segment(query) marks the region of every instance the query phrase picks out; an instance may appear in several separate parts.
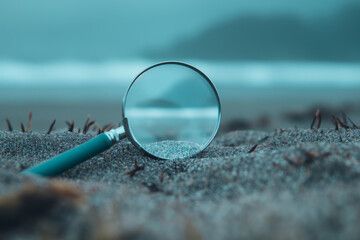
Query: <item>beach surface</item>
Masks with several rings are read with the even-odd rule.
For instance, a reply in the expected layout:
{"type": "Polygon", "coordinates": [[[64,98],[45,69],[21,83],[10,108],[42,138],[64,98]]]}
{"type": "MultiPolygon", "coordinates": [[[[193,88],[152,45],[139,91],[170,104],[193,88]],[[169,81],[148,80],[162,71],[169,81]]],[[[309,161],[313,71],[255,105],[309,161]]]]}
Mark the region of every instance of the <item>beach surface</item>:
{"type": "Polygon", "coordinates": [[[81,164],[58,177],[50,179],[20,175],[20,171],[85,142],[94,137],[93,133],[83,134],[59,131],[48,134],[33,132],[28,133],[0,131],[0,237],[4,239],[212,239],[359,239],[360,205],[360,130],[353,128],[336,130],[327,128],[314,130],[306,129],[287,128],[264,132],[247,130],[219,134],[207,149],[190,159],[163,161],[146,156],[125,139],[107,151],[81,164]]]}

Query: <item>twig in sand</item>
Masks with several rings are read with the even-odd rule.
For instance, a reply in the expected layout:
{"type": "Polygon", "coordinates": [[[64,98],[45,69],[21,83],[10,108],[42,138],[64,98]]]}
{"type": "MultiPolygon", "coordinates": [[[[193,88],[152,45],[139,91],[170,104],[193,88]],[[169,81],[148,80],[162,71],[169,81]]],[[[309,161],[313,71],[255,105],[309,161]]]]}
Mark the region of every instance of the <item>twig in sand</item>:
{"type": "Polygon", "coordinates": [[[28,118],[28,122],[27,127],[25,131],[28,132],[30,131],[31,125],[32,111],[30,111],[28,118]]]}
{"type": "Polygon", "coordinates": [[[343,123],[338,117],[337,120],[341,127],[342,127],[347,130],[350,128],[347,124],[343,123]]]}
{"type": "Polygon", "coordinates": [[[318,129],[319,129],[321,125],[322,117],[320,111],[319,113],[318,121],[317,128],[318,129]]]}
{"type": "Polygon", "coordinates": [[[140,166],[138,164],[136,159],[135,160],[135,164],[134,162],[135,166],[135,167],[134,169],[127,172],[126,173],[128,176],[129,174],[131,178],[132,177],[136,174],[136,172],[140,170],[144,170],[145,166],[144,165],[140,166]]]}
{"type": "Polygon", "coordinates": [[[9,131],[12,132],[13,130],[12,126],[8,118],[4,119],[6,120],[7,126],[9,131]]]}
{"type": "Polygon", "coordinates": [[[71,123],[67,121],[64,122],[68,125],[68,130],[69,132],[73,132],[74,128],[74,121],[73,119],[71,123]]]}
{"type": "Polygon", "coordinates": [[[56,122],[56,118],[51,124],[48,131],[47,130],[47,134],[50,134],[53,129],[56,122]]]}
{"type": "Polygon", "coordinates": [[[21,131],[24,132],[25,132],[25,129],[23,123],[20,124],[21,128],[21,131]]]}
{"type": "Polygon", "coordinates": [[[96,122],[95,121],[92,131],[97,131],[101,128],[99,124],[96,122]]]}
{"type": "Polygon", "coordinates": [[[88,117],[83,128],[82,134],[83,133],[84,135],[87,131],[87,127],[89,123],[90,119],[90,115],[88,115],[88,117]]]}
{"type": "Polygon", "coordinates": [[[95,124],[97,122],[95,120],[91,121],[87,126],[85,134],[88,130],[89,130],[91,126],[95,124]]]}
{"type": "Polygon", "coordinates": [[[348,119],[353,126],[355,128],[360,129],[359,125],[358,127],[348,116],[348,119]]]}
{"type": "Polygon", "coordinates": [[[339,130],[339,124],[336,117],[333,115],[332,116],[332,121],[335,126],[335,130],[339,130]]]}
{"type": "Polygon", "coordinates": [[[317,109],[317,112],[316,110],[315,115],[311,125],[311,129],[313,129],[314,126],[317,121],[317,125],[316,129],[319,129],[321,125],[321,113],[319,109],[317,109]]]}
{"type": "Polygon", "coordinates": [[[114,128],[114,125],[113,124],[109,124],[105,126],[104,127],[102,130],[104,132],[110,130],[114,128]]]}
{"type": "Polygon", "coordinates": [[[254,152],[258,145],[259,144],[256,144],[247,152],[250,153],[254,152]]]}
{"type": "Polygon", "coordinates": [[[341,112],[344,124],[348,125],[346,124],[348,124],[347,120],[347,116],[343,110],[341,112]]]}
{"type": "Polygon", "coordinates": [[[251,153],[255,151],[255,150],[258,146],[259,145],[265,142],[269,137],[270,136],[267,136],[263,138],[258,141],[248,152],[249,153],[251,153]]]}
{"type": "Polygon", "coordinates": [[[94,120],[90,122],[87,121],[84,127],[82,132],[85,134],[87,133],[92,125],[96,123],[96,121],[94,120]]]}
{"type": "Polygon", "coordinates": [[[351,119],[351,118],[346,115],[344,111],[342,111],[342,114],[344,121],[343,121],[346,126],[350,128],[350,126],[348,124],[348,119],[349,121],[352,125],[352,127],[356,129],[360,129],[359,126],[356,125],[351,119]]]}
{"type": "Polygon", "coordinates": [[[98,132],[98,134],[102,133],[109,130],[113,128],[115,126],[112,124],[106,124],[101,130],[99,127],[98,132]]]}

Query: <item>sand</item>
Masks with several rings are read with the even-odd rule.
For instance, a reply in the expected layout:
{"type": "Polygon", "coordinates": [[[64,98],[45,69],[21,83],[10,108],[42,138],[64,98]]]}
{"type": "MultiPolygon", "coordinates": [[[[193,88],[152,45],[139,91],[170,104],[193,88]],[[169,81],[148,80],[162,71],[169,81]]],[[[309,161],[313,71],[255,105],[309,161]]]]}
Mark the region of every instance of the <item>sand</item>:
{"type": "Polygon", "coordinates": [[[162,141],[150,143],[143,146],[144,150],[145,150],[152,155],[158,158],[166,160],[172,160],[191,157],[192,156],[200,152],[204,147],[203,147],[198,144],[194,142],[184,141],[177,141],[171,140],[173,141],[166,140],[168,141],[162,141]]]}
{"type": "Polygon", "coordinates": [[[107,151],[78,166],[56,178],[49,179],[19,175],[20,171],[88,140],[95,135],[60,132],[48,134],[0,131],[0,237],[8,239],[217,239],[360,239],[360,203],[360,130],[338,130],[328,129],[310,130],[289,128],[291,129],[277,129],[271,132],[247,131],[232,132],[217,137],[207,149],[194,157],[181,160],[156,160],[145,155],[125,139],[107,151]],[[267,137],[252,153],[248,153],[252,146],[267,137]]]}

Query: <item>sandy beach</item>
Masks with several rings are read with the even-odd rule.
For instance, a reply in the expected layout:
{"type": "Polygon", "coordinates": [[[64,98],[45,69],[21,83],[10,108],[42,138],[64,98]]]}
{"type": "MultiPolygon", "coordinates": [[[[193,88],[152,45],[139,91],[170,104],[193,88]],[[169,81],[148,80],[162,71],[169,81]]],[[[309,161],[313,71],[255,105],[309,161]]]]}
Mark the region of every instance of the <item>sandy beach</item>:
{"type": "MultiPolygon", "coordinates": [[[[218,134],[207,149],[194,157],[181,160],[160,160],[149,157],[135,147],[126,139],[104,152],[55,178],[49,179],[38,177],[22,176],[19,172],[87,141],[95,136],[99,128],[103,129],[108,124],[120,126],[122,101],[127,85],[115,85],[107,84],[66,86],[36,85],[2,86],[0,92],[0,239],[230,239],[359,239],[360,203],[360,107],[359,85],[353,87],[327,84],[320,81],[310,85],[312,76],[305,70],[300,75],[294,74],[294,78],[308,77],[306,81],[285,85],[275,76],[271,76],[277,84],[256,86],[242,85],[240,80],[227,84],[225,80],[217,85],[221,101],[222,120],[218,134]],[[84,131],[84,125],[96,121],[88,130],[84,131]],[[69,131],[66,121],[74,124],[69,131]],[[315,114],[317,120],[312,124],[315,114]]],[[[229,76],[238,77],[230,71],[229,76]]]]}
{"type": "Polygon", "coordinates": [[[190,1],[118,1],[81,0],[69,1],[0,1],[0,240],[246,240],[360,240],[360,0],[302,1],[278,0],[274,5],[266,1],[190,1]]]}
{"type": "MultiPolygon", "coordinates": [[[[219,85],[218,90],[220,95],[222,108],[222,118],[219,132],[223,134],[235,130],[244,130],[248,129],[266,131],[271,131],[275,128],[309,128],[317,108],[321,111],[323,121],[321,127],[332,128],[331,114],[341,117],[343,111],[354,121],[360,119],[360,94],[360,88],[328,88],[324,87],[318,88],[309,86],[305,88],[292,87],[287,88],[271,87],[232,87],[219,85]]],[[[47,132],[52,121],[56,120],[55,129],[62,131],[67,126],[65,121],[75,121],[75,128],[83,128],[88,115],[102,127],[107,124],[119,125],[122,118],[122,99],[127,87],[118,86],[114,87],[109,86],[85,87],[81,86],[67,89],[57,88],[44,89],[40,88],[0,88],[0,130],[8,130],[5,119],[9,119],[14,130],[20,130],[21,123],[27,125],[29,111],[32,111],[31,130],[39,132],[47,132]]]]}
{"type": "Polygon", "coordinates": [[[157,160],[146,156],[125,139],[107,151],[55,178],[50,179],[24,176],[17,173],[24,169],[91,139],[95,135],[64,132],[46,134],[34,132],[27,133],[0,131],[0,233],[4,239],[36,239],[45,237],[53,239],[250,239],[357,239],[360,235],[358,224],[360,220],[360,154],[360,129],[325,129],[311,130],[288,128],[269,132],[253,131],[238,131],[219,135],[206,150],[190,159],[167,161],[157,160]],[[254,145],[266,137],[254,150],[254,145]]]}

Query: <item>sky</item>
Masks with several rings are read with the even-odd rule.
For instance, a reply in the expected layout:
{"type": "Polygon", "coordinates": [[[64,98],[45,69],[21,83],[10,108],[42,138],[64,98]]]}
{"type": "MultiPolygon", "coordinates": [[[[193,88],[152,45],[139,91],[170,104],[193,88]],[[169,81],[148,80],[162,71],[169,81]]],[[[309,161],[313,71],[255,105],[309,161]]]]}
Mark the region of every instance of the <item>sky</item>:
{"type": "Polygon", "coordinates": [[[134,0],[130,1],[110,0],[106,1],[100,0],[64,0],[60,1],[38,0],[34,1],[22,0],[0,0],[0,60],[40,61],[72,59],[81,60],[110,60],[114,58],[140,58],[147,50],[166,48],[195,35],[216,24],[238,16],[257,15],[276,15],[283,14],[295,16],[306,19],[310,21],[315,18],[321,18],[329,15],[348,4],[356,2],[358,0],[304,0],[300,1],[288,0],[221,0],[183,0],[179,1],[159,0],[134,0]]]}

